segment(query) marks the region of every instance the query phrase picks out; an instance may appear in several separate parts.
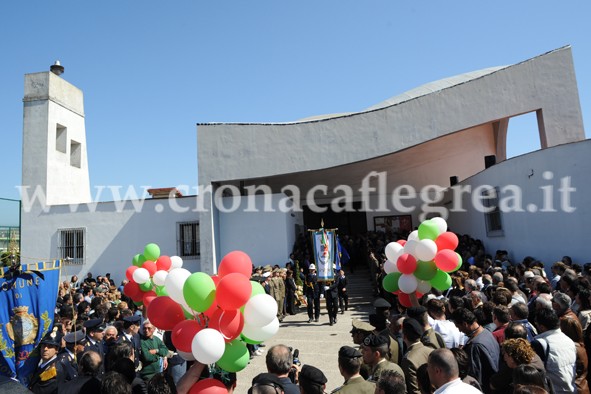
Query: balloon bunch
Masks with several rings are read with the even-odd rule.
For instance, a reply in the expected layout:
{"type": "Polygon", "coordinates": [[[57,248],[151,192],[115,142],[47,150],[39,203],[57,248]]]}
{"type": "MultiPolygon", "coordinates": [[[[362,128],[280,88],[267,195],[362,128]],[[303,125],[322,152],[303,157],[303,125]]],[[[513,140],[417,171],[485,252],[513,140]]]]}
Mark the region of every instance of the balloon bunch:
{"type": "MultiPolygon", "coordinates": [[[[191,273],[177,264],[170,264],[171,269],[159,275],[160,270],[150,271],[144,266],[148,261],[142,263],[142,268],[129,267],[128,271],[136,284],[131,287],[131,294],[124,292],[135,300],[139,298],[134,286],[143,286],[137,284],[139,278],[144,284],[151,282],[157,286],[153,291],[156,295],[150,299],[144,292],[143,301],[147,308],[147,316],[152,324],[162,330],[171,331],[171,339],[180,356],[188,360],[197,360],[204,364],[217,363],[218,367],[229,372],[238,372],[246,367],[250,358],[246,343],[258,344],[272,337],[279,330],[279,322],[277,318],[277,303],[273,298],[265,293],[264,289],[258,282],[250,281],[252,262],[246,252],[234,251],[226,255],[219,264],[218,275],[211,276],[202,272],[191,273]],[[139,269],[145,269],[148,275],[142,271],[140,279],[136,274],[139,269]]],[[[201,392],[194,389],[191,393],[201,392]]]]}
{"type": "Polygon", "coordinates": [[[158,296],[167,295],[166,290],[164,288],[165,280],[171,270],[182,267],[183,262],[181,258],[177,256],[161,256],[158,244],[151,243],[145,246],[143,254],[136,254],[132,260],[132,265],[127,268],[126,273],[126,277],[129,281],[124,287],[124,293],[134,301],[138,305],[143,304],[146,308],[158,296]]]}
{"type": "Polygon", "coordinates": [[[418,298],[430,291],[432,287],[441,291],[447,290],[451,285],[451,278],[449,273],[458,270],[462,264],[462,257],[454,251],[458,245],[458,237],[452,232],[447,231],[447,223],[443,218],[437,217],[422,222],[416,231],[411,232],[407,240],[401,240],[387,244],[385,251],[387,259],[384,265],[384,269],[387,274],[384,278],[382,283],[384,290],[398,295],[399,302],[408,308],[411,304],[409,295],[415,293],[418,298]]]}

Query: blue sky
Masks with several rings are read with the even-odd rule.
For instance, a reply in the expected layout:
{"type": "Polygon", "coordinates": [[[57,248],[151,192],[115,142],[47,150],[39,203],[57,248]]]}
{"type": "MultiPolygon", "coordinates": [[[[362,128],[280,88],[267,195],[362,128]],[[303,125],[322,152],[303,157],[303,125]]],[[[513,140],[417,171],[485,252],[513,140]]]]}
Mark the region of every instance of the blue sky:
{"type": "MultiPolygon", "coordinates": [[[[591,119],[591,40],[587,39],[591,3],[587,1],[560,2],[537,0],[483,2],[467,1],[352,1],[348,0],[298,1],[149,1],[69,1],[53,2],[13,1],[0,4],[0,49],[3,70],[0,74],[0,110],[3,162],[0,197],[19,199],[16,187],[21,181],[23,80],[26,73],[46,71],[57,58],[67,68],[63,77],[84,91],[88,151],[91,185],[154,186],[197,185],[196,122],[274,122],[291,121],[319,114],[358,111],[427,82],[479,69],[516,63],[568,44],[572,45],[584,121],[591,119]]],[[[512,156],[539,148],[533,118],[510,123],[508,153],[512,156]]],[[[0,216],[0,225],[11,220],[0,216]]]]}

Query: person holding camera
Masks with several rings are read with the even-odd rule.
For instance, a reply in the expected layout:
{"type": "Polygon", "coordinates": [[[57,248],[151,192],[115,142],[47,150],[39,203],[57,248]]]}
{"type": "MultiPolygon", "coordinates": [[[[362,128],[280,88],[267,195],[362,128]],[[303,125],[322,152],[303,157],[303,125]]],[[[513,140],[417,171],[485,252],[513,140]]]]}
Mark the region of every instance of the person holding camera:
{"type": "Polygon", "coordinates": [[[277,376],[282,384],[285,394],[300,394],[300,389],[289,377],[291,369],[295,368],[291,351],[289,347],[280,344],[274,346],[269,349],[266,355],[266,366],[268,372],[277,376]]]}

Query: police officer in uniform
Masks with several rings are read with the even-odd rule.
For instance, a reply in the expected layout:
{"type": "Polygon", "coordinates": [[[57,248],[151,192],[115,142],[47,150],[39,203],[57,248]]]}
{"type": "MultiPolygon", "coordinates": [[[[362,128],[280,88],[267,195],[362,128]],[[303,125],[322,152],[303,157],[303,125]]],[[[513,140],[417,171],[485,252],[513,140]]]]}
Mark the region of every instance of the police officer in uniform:
{"type": "Polygon", "coordinates": [[[63,380],[66,382],[72,380],[78,376],[78,368],[77,361],[78,353],[82,351],[85,341],[85,333],[80,329],[79,331],[69,333],[64,336],[65,348],[57,355],[58,361],[62,363],[65,375],[63,380]]]}
{"type": "Polygon", "coordinates": [[[304,290],[307,300],[307,310],[309,319],[308,323],[312,322],[313,317],[315,322],[318,322],[320,313],[320,289],[319,289],[316,271],[316,268],[314,264],[309,264],[309,272],[305,278],[305,283],[304,290]]]}
{"type": "Polygon", "coordinates": [[[59,383],[58,379],[62,379],[64,375],[64,369],[62,363],[59,362],[57,355],[61,346],[61,337],[55,328],[51,333],[47,334],[40,342],[39,349],[41,359],[38,366],[32,375],[29,384],[29,390],[36,394],[53,394],[57,393],[59,383]]]}
{"type": "Polygon", "coordinates": [[[123,331],[119,337],[117,342],[127,342],[131,344],[134,350],[134,365],[137,373],[141,368],[141,364],[140,360],[141,352],[141,339],[139,333],[141,318],[139,315],[135,315],[131,316],[125,317],[123,319],[124,322],[123,331]]]}
{"type": "Polygon", "coordinates": [[[83,325],[86,329],[86,343],[84,349],[84,351],[92,350],[99,354],[99,355],[104,362],[105,355],[103,339],[104,335],[104,331],[106,327],[102,319],[98,318],[96,319],[92,319],[84,322],[83,325]]]}
{"type": "Polygon", "coordinates": [[[355,348],[348,346],[344,346],[339,349],[338,358],[339,371],[345,380],[344,384],[331,392],[331,394],[374,394],[375,390],[375,384],[364,379],[360,374],[360,368],[362,364],[362,354],[355,348]]]}

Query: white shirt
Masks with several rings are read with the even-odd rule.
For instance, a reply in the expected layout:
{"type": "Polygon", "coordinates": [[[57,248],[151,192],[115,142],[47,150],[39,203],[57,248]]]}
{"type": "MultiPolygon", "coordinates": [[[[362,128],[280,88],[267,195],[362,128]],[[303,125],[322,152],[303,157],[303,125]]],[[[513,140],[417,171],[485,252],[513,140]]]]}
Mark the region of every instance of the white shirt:
{"type": "Polygon", "coordinates": [[[433,394],[448,394],[446,393],[453,394],[481,394],[482,392],[471,385],[464,383],[459,377],[447,383],[436,390],[433,394]]]}

